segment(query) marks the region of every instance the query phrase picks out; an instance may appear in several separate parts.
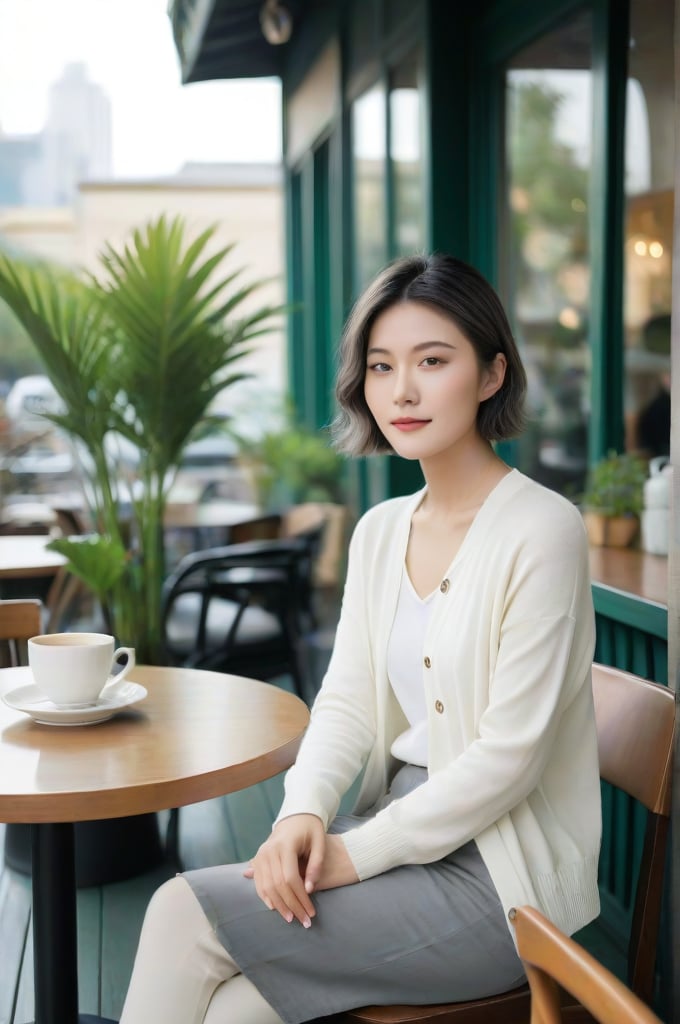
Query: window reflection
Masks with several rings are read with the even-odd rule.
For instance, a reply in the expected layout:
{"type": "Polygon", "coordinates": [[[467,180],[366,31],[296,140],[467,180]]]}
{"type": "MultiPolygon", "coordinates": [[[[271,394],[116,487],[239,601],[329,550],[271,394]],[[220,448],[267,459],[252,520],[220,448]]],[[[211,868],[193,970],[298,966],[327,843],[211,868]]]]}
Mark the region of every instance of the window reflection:
{"type": "Polygon", "coordinates": [[[523,471],[551,487],[574,494],[582,489],[587,465],[587,428],[590,379],[588,332],[590,266],[588,247],[588,207],[591,125],[591,18],[584,13],[531,44],[512,59],[506,73],[506,236],[502,249],[504,265],[501,269],[503,288],[529,378],[528,407],[531,422],[518,444],[518,464],[523,471]]]}
{"type": "Polygon", "coordinates": [[[670,352],[671,262],[674,199],[673,188],[675,133],[673,67],[673,0],[632,0],[626,127],[625,188],[626,198],[624,334],[625,354],[625,382],[624,401],[627,448],[651,457],[670,453],[670,352]]]}
{"type": "Polygon", "coordinates": [[[355,271],[355,288],[357,292],[368,282],[386,261],[386,114],[384,89],[377,85],[357,99],[352,108],[352,131],[353,153],[355,271]]]}
{"type": "Polygon", "coordinates": [[[421,103],[418,87],[418,57],[414,54],[394,69],[390,76],[390,156],[392,173],[393,193],[394,255],[409,254],[423,249],[425,245],[425,221],[421,132],[421,103]]]}

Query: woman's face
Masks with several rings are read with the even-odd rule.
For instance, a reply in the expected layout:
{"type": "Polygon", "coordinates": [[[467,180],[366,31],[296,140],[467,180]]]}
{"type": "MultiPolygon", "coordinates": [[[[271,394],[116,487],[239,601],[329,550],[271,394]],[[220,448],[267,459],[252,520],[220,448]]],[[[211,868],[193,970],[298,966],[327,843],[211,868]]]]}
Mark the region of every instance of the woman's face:
{"type": "Polygon", "coordinates": [[[408,301],[393,305],[376,319],[369,336],[364,391],[367,404],[380,430],[393,449],[402,457],[421,460],[438,456],[471,440],[478,440],[476,421],[480,402],[492,396],[502,386],[506,364],[505,357],[499,353],[489,368],[481,368],[474,348],[453,321],[428,306],[408,301]]]}

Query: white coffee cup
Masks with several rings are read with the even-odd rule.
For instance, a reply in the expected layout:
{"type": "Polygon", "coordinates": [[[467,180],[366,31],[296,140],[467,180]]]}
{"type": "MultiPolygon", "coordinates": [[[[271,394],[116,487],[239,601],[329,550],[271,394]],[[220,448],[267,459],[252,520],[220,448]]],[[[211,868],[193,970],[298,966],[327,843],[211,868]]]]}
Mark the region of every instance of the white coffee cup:
{"type": "Polygon", "coordinates": [[[58,708],[76,708],[94,705],[108,682],[121,682],[135,665],[135,652],[133,648],[121,647],[114,650],[114,638],[108,634],[77,632],[39,635],[28,640],[28,661],[37,686],[58,708]],[[127,655],[127,663],[120,672],[110,675],[114,661],[123,654],[127,655]]]}

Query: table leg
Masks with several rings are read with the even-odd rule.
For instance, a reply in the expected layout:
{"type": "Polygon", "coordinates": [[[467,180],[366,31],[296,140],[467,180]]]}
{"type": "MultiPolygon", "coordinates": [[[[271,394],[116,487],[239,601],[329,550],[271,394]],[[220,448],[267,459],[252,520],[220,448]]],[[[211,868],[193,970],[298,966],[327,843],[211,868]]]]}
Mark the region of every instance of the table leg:
{"type": "Polygon", "coordinates": [[[104,1020],[90,1015],[78,1016],[77,941],[77,920],[74,845],[74,826],[70,823],[40,824],[32,826],[32,874],[35,1007],[35,1024],[81,1024],[104,1020]]]}
{"type": "Polygon", "coordinates": [[[76,899],[74,848],[74,827],[69,823],[34,825],[32,831],[34,976],[35,980],[35,1024],[78,1024],[78,1010],[76,899]]]}

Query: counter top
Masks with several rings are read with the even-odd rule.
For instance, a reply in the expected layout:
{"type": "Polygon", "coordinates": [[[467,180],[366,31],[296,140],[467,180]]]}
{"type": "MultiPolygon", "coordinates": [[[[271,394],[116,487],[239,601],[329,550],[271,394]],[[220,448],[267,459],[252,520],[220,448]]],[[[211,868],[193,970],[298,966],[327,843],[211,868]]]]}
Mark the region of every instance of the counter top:
{"type": "Polygon", "coordinates": [[[626,594],[666,607],[668,603],[668,560],[665,556],[653,555],[631,548],[590,547],[590,571],[593,584],[599,584],[626,594]]]}

